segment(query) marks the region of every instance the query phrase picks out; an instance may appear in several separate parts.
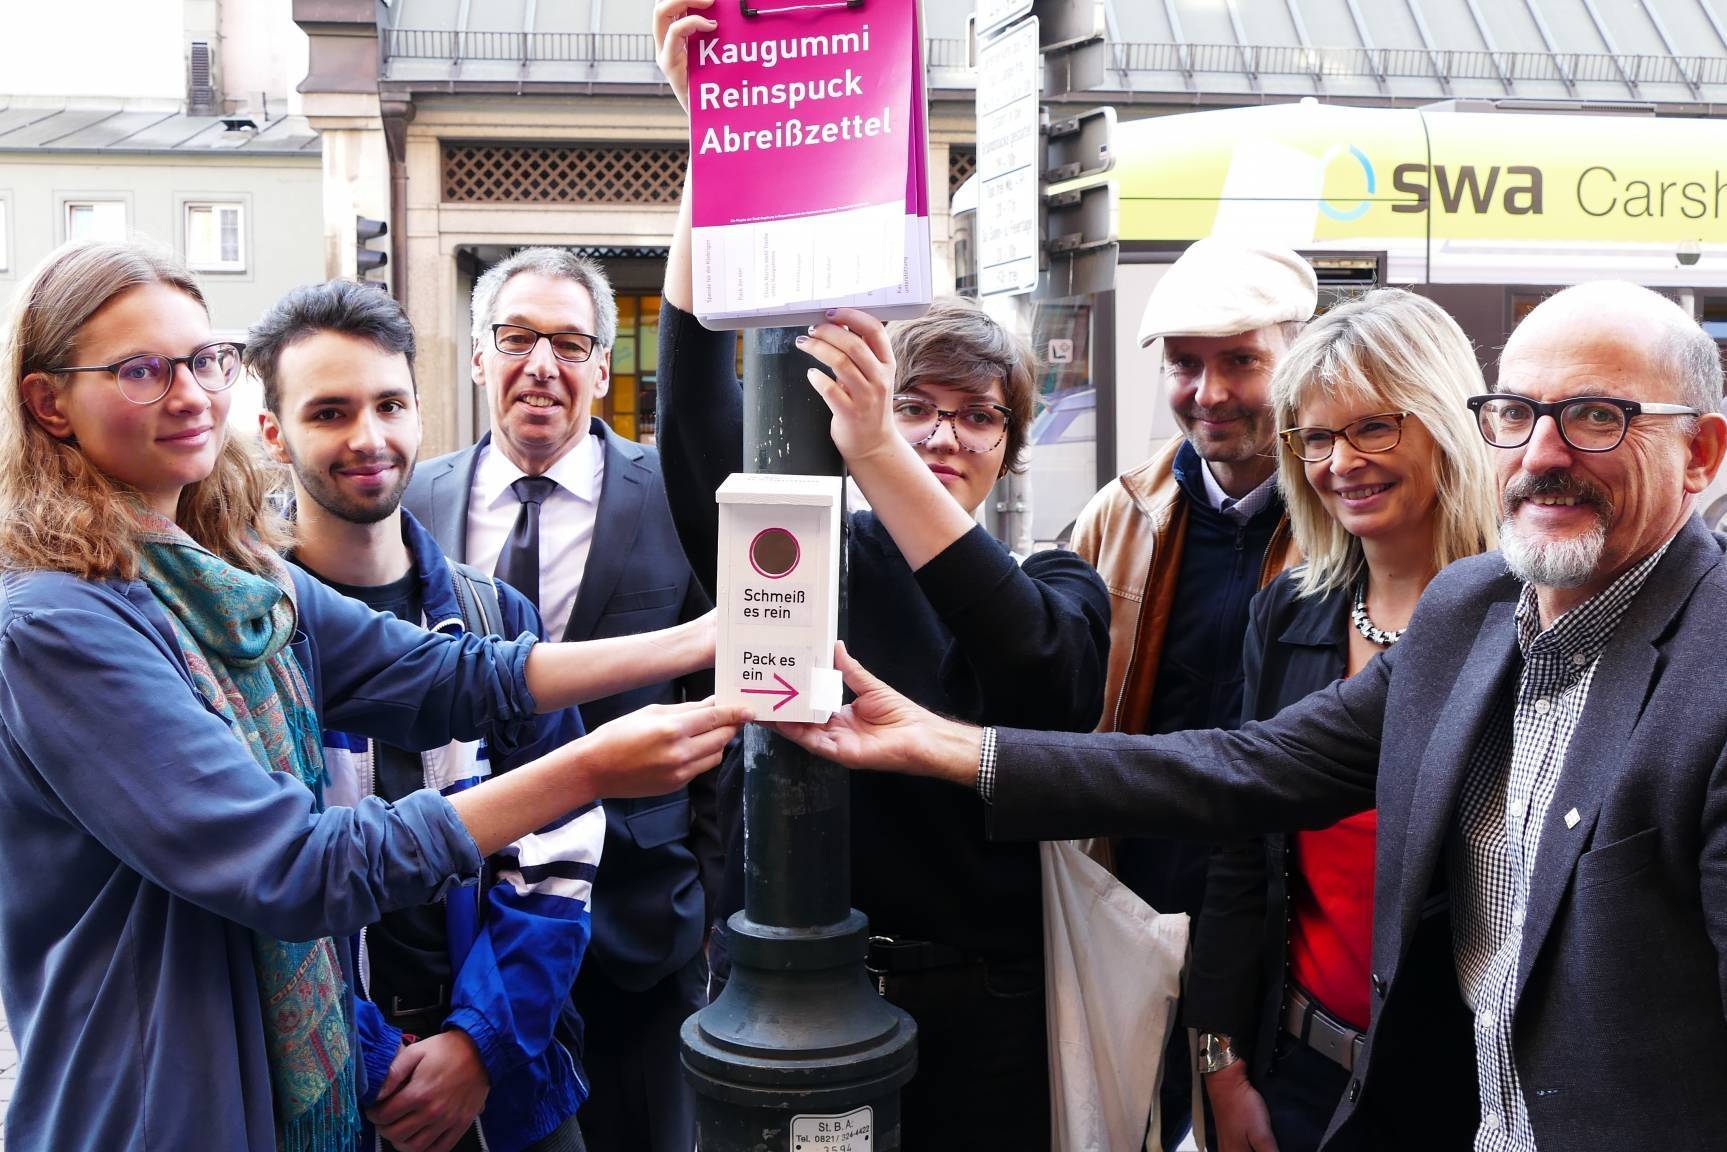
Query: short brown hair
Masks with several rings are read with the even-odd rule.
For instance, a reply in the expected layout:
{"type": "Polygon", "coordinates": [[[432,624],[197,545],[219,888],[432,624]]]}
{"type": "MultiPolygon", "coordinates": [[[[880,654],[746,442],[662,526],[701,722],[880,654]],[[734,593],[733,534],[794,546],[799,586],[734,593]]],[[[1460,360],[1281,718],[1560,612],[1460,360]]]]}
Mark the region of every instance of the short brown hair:
{"type": "Polygon", "coordinates": [[[1004,467],[1017,473],[1025,468],[1024,451],[1035,410],[1035,378],[1038,361],[1025,341],[992,319],[977,303],[961,298],[938,299],[925,315],[890,327],[891,344],[897,366],[896,391],[905,391],[927,382],[983,392],[995,381],[1001,381],[1006,406],[1010,409],[1004,467]]]}
{"type": "MultiPolygon", "coordinates": [[[[205,305],[204,296],[189,271],[165,251],[137,243],[96,241],[67,244],[46,257],[19,292],[7,329],[0,388],[0,530],[0,565],[13,569],[61,570],[87,578],[136,578],[138,567],[135,523],[123,497],[131,491],[96,468],[76,444],[51,437],[28,410],[23,382],[32,373],[46,373],[62,388],[68,379],[49,372],[75,351],[82,328],[97,311],[122,292],[148,284],[164,284],[205,305]]],[[[260,574],[267,569],[270,549],[286,542],[287,532],[264,504],[265,486],[248,448],[224,429],[225,441],[210,476],[182,490],[176,521],[195,541],[232,564],[260,574]]]]}
{"type": "Polygon", "coordinates": [[[298,341],[327,331],[366,340],[384,354],[404,356],[412,380],[417,346],[413,328],[402,306],[376,282],[337,280],[295,288],[273,305],[249,331],[244,356],[245,365],[261,380],[266,410],[281,417],[280,373],[281,354],[298,341]]]}

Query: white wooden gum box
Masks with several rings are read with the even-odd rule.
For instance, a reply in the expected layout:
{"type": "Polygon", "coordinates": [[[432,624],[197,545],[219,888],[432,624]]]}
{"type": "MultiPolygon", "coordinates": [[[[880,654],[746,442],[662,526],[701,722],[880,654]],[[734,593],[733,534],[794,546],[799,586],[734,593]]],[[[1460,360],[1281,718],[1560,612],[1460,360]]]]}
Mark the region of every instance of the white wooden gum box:
{"type": "Polygon", "coordinates": [[[843,683],[832,662],[837,633],[841,531],[842,481],[840,477],[741,473],[731,475],[718,489],[719,527],[717,578],[718,633],[715,665],[716,695],[721,704],[748,706],[759,720],[823,723],[841,705],[843,683]]]}

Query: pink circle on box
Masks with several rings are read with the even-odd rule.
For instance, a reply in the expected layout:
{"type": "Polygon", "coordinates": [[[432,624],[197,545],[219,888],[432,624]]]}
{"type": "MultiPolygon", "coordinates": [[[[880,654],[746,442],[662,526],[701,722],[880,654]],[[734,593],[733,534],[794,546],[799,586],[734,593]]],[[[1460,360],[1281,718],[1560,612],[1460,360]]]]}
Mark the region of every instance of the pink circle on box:
{"type": "Polygon", "coordinates": [[[759,532],[752,540],[748,550],[748,557],[754,572],[767,579],[781,579],[794,572],[801,560],[801,548],[795,535],[788,530],[780,527],[769,527],[759,532]],[[780,554],[769,556],[767,565],[758,559],[758,553],[765,546],[780,554]],[[783,550],[788,543],[791,550],[789,561],[781,567],[778,562],[784,558],[783,550]],[[777,566],[779,571],[769,570],[777,566]]]}

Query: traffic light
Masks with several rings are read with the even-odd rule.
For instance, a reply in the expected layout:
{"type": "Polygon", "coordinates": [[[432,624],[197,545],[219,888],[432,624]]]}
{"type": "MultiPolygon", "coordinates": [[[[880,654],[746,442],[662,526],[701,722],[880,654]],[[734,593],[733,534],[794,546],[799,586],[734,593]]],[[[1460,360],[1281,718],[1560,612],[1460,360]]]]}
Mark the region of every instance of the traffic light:
{"type": "Polygon", "coordinates": [[[364,280],[369,272],[385,268],[388,263],[388,253],[367,248],[368,242],[387,236],[389,229],[386,221],[358,216],[355,223],[356,253],[356,277],[364,280]]]}

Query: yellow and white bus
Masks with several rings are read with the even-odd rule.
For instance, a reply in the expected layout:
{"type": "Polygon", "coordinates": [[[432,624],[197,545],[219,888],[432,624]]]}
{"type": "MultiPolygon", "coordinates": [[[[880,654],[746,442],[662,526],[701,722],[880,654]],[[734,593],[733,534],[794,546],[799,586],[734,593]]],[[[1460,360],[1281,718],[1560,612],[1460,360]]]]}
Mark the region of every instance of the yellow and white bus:
{"type": "MultiPolygon", "coordinates": [[[[1056,540],[1094,488],[1175,432],[1157,381],[1155,350],[1139,350],[1134,339],[1145,298],[1168,264],[1195,238],[1221,234],[1260,238],[1296,248],[1316,265],[1327,300],[1387,283],[1419,290],[1450,310],[1474,341],[1490,382],[1499,347],[1523,314],[1552,289],[1588,279],[1622,278],[1670,292],[1721,338],[1727,339],[1727,120],[1589,113],[1531,114],[1456,103],[1407,109],[1335,106],[1304,102],[1156,117],[1119,124],[1111,180],[1117,185],[1121,262],[1114,291],[1072,301],[1038,304],[1021,316],[1041,348],[1053,341],[1068,362],[1051,365],[1043,384],[1053,413],[1034,440],[1030,489],[1002,502],[1032,506],[1032,515],[1000,526],[1010,539],[1056,540]],[[1087,460],[1080,461],[1085,407],[1098,432],[1087,460]]],[[[964,188],[956,197],[956,262],[965,273],[964,188]]],[[[1713,522],[1727,506],[1712,492],[1713,522]]]]}

